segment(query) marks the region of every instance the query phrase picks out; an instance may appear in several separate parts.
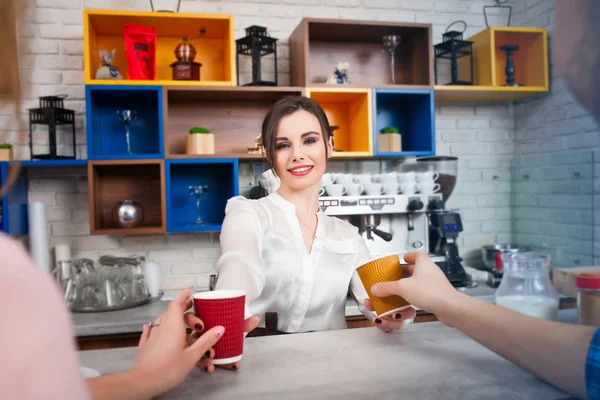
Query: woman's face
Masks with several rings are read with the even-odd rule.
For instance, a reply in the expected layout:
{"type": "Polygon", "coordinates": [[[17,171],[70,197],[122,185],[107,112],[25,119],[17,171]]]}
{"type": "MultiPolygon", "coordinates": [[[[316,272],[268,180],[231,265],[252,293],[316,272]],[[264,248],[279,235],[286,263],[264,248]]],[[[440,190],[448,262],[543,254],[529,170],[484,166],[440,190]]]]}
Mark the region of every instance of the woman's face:
{"type": "MultiPolygon", "coordinates": [[[[310,112],[301,109],[282,118],[278,124],[275,141],[275,171],[281,180],[281,184],[296,190],[300,190],[315,185],[319,185],[322,177],[326,170],[327,156],[322,130],[317,118],[310,112]]],[[[328,140],[327,147],[330,155],[332,148],[331,141],[328,140]]]]}

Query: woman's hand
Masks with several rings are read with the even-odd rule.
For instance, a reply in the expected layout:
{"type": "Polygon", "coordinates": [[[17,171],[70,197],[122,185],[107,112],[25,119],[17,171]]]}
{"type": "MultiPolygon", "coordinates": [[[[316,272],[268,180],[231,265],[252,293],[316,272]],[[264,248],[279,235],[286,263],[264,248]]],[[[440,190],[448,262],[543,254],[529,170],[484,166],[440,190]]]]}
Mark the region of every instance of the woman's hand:
{"type": "MultiPolygon", "coordinates": [[[[392,332],[390,331],[401,329],[407,321],[416,318],[416,312],[411,306],[406,309],[395,313],[390,316],[382,317],[376,317],[374,321],[377,328],[385,332],[392,332]]],[[[371,301],[369,299],[365,299],[364,306],[370,311],[374,311],[371,301]]]]}
{"type": "MultiPolygon", "coordinates": [[[[185,313],[185,322],[189,327],[193,327],[194,331],[189,337],[187,341],[187,346],[192,346],[201,337],[201,333],[204,329],[204,324],[193,312],[185,313]]],[[[197,363],[196,366],[200,369],[208,373],[214,372],[215,366],[211,361],[214,356],[214,350],[210,349],[197,363]]],[[[245,320],[244,328],[244,332],[250,332],[256,328],[260,321],[259,316],[253,316],[245,320]]],[[[231,370],[236,370],[240,368],[240,362],[234,362],[236,363],[218,365],[218,367],[231,370]]]]}
{"type": "Polygon", "coordinates": [[[206,332],[190,344],[186,344],[186,328],[184,320],[184,313],[190,306],[190,301],[191,290],[187,289],[180,294],[169,304],[168,311],[157,318],[154,322],[155,326],[145,325],[140,339],[138,352],[132,373],[142,380],[146,385],[151,385],[156,395],[163,393],[175,387],[181,383],[199,361],[223,335],[225,327],[217,326],[206,332]]]}

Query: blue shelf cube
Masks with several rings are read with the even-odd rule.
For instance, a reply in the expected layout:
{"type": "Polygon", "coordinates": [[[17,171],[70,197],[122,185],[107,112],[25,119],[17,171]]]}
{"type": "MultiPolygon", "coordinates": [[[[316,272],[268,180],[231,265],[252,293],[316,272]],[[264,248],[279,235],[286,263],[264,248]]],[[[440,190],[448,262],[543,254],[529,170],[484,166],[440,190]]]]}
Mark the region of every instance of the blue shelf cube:
{"type": "Polygon", "coordinates": [[[374,89],[373,98],[373,147],[375,156],[426,156],[435,154],[435,107],[433,90],[389,89],[374,89]],[[402,152],[378,152],[378,136],[381,129],[389,126],[395,126],[402,136],[402,152]]]}
{"type": "Polygon", "coordinates": [[[212,159],[176,159],[166,160],[166,182],[167,232],[220,231],[225,215],[227,200],[239,194],[238,179],[238,160],[234,158],[216,158],[212,159]],[[200,202],[200,219],[206,223],[202,225],[196,224],[197,214],[196,197],[190,194],[190,188],[194,185],[205,185],[209,188],[202,196],[200,202]]]}
{"type": "Polygon", "coordinates": [[[163,158],[164,152],[163,137],[163,103],[162,88],[158,86],[99,86],[86,86],[87,141],[88,158],[92,160],[139,159],[150,159],[163,158]],[[119,117],[117,112],[123,110],[135,110],[136,118],[129,125],[131,155],[127,150],[125,123],[119,117]]]}
{"type": "MultiPolygon", "coordinates": [[[[28,186],[26,174],[22,169],[19,176],[11,188],[1,199],[2,209],[2,218],[0,224],[0,230],[9,235],[17,237],[28,233],[28,220],[27,216],[28,192],[28,186]]],[[[2,162],[0,165],[0,184],[4,187],[7,183],[10,170],[9,162],[2,162]]]]}

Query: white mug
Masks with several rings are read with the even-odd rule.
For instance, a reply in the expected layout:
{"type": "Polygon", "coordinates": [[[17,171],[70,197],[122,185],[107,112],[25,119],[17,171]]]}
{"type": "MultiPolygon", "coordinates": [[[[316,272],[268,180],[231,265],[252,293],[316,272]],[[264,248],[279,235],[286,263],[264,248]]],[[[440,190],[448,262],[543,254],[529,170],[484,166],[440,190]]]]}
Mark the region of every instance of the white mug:
{"type": "Polygon", "coordinates": [[[416,175],[414,171],[409,171],[411,172],[403,172],[399,174],[398,175],[398,181],[402,183],[404,182],[408,182],[415,181],[416,179],[416,175]]]}
{"type": "Polygon", "coordinates": [[[357,175],[354,177],[354,181],[357,183],[367,184],[372,182],[372,178],[371,174],[367,173],[365,174],[357,175]]]}
{"type": "Polygon", "coordinates": [[[384,188],[382,184],[380,183],[369,183],[364,185],[364,188],[367,195],[379,195],[384,193],[384,188]]]}
{"type": "Polygon", "coordinates": [[[323,187],[327,186],[327,185],[335,183],[336,179],[335,175],[327,173],[326,173],[322,176],[321,181],[321,185],[319,186],[323,187]]]}
{"type": "Polygon", "coordinates": [[[395,183],[399,182],[398,181],[398,174],[395,172],[389,172],[391,173],[387,173],[379,175],[379,181],[385,185],[385,184],[394,182],[395,183]]]}
{"type": "Polygon", "coordinates": [[[364,190],[364,185],[360,183],[355,183],[347,186],[348,190],[347,192],[349,196],[358,196],[362,194],[364,190]]]}
{"type": "Polygon", "coordinates": [[[427,181],[429,182],[422,182],[419,185],[421,194],[431,194],[439,192],[440,188],[440,184],[427,181]]]}
{"type": "Polygon", "coordinates": [[[420,182],[430,181],[433,182],[437,181],[439,174],[438,172],[428,171],[424,172],[421,172],[416,174],[416,180],[420,182]]]}
{"type": "Polygon", "coordinates": [[[335,197],[339,197],[345,195],[347,192],[347,188],[345,185],[341,184],[330,184],[325,187],[326,190],[329,196],[335,197]]]}
{"type": "Polygon", "coordinates": [[[355,182],[352,174],[337,174],[335,175],[336,179],[336,182],[343,185],[348,186],[355,182]]]}
{"type": "Polygon", "coordinates": [[[407,182],[403,182],[400,184],[401,192],[404,194],[412,194],[416,193],[417,190],[419,190],[419,185],[417,185],[414,181],[411,181],[407,182]]]}
{"type": "Polygon", "coordinates": [[[393,181],[395,182],[384,182],[383,185],[385,189],[385,193],[390,195],[394,195],[399,193],[400,191],[400,187],[398,183],[398,182],[393,181]]]}

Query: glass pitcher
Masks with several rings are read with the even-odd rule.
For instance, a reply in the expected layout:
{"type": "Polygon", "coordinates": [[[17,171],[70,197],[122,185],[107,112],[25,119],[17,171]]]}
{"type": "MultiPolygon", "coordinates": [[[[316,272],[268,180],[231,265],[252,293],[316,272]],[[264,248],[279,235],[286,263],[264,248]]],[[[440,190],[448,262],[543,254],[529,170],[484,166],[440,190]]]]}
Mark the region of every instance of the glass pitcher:
{"type": "Polygon", "coordinates": [[[497,305],[512,309],[521,313],[546,320],[556,320],[559,304],[559,297],[550,280],[550,256],[537,252],[526,252],[510,253],[506,252],[501,255],[503,266],[503,277],[495,295],[497,305]]]}

